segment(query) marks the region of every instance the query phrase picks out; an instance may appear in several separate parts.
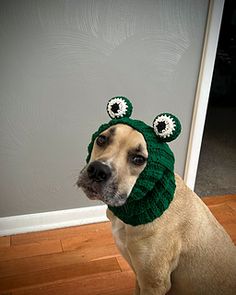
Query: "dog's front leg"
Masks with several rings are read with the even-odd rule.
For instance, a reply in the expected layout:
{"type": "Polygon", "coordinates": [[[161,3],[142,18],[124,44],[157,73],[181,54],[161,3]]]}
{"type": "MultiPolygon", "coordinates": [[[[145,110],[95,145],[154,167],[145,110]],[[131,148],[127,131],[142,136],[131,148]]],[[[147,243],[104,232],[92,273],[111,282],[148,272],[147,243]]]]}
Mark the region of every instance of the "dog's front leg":
{"type": "Polygon", "coordinates": [[[140,295],[165,295],[170,290],[171,286],[170,277],[170,273],[167,273],[165,277],[153,278],[151,280],[144,277],[141,278],[139,283],[140,287],[140,295]]]}
{"type": "Polygon", "coordinates": [[[139,295],[165,295],[171,288],[171,272],[174,270],[178,263],[180,251],[180,244],[178,241],[174,242],[172,240],[169,244],[165,243],[157,247],[158,251],[155,250],[155,244],[158,244],[157,239],[147,239],[137,243],[133,243],[129,245],[130,255],[133,267],[135,271],[140,291],[139,295]]]}

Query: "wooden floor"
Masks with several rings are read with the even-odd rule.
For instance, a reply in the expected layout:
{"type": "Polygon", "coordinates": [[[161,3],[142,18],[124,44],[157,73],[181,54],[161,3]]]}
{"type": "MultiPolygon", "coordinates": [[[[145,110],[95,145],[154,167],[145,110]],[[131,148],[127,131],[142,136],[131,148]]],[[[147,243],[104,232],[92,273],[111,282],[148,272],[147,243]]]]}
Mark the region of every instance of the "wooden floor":
{"type": "MultiPolygon", "coordinates": [[[[81,295],[131,295],[134,287],[134,276],[128,265],[119,254],[114,244],[111,234],[110,222],[41,232],[4,237],[0,237],[0,295],[19,295],[23,294],[42,295],[70,295],[74,294],[81,295]]],[[[204,201],[216,217],[229,233],[236,244],[236,195],[220,197],[205,198],[204,201]]]]}

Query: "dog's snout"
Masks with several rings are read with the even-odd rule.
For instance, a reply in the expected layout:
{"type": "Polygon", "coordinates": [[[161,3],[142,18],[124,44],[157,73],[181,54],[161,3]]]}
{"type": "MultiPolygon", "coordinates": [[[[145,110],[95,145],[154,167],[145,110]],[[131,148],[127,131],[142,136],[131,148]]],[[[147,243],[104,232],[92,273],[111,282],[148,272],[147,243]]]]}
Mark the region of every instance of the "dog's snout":
{"type": "Polygon", "coordinates": [[[104,164],[99,161],[94,161],[88,166],[87,171],[88,175],[90,179],[95,181],[98,182],[104,182],[108,180],[111,176],[111,171],[110,167],[104,164]]]}

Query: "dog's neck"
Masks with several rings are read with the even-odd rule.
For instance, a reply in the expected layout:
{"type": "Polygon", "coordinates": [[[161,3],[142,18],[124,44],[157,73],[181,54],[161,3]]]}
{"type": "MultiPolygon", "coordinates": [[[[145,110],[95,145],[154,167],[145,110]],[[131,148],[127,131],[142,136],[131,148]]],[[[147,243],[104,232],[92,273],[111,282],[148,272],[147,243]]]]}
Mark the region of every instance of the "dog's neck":
{"type": "Polygon", "coordinates": [[[108,206],[111,211],[120,219],[125,223],[134,226],[145,224],[151,222],[155,219],[161,216],[168,207],[173,199],[175,191],[175,177],[174,173],[166,169],[163,174],[161,178],[154,185],[151,190],[145,190],[144,195],[143,192],[145,182],[149,182],[145,178],[138,182],[135,186],[126,202],[123,206],[115,207],[108,206]]]}

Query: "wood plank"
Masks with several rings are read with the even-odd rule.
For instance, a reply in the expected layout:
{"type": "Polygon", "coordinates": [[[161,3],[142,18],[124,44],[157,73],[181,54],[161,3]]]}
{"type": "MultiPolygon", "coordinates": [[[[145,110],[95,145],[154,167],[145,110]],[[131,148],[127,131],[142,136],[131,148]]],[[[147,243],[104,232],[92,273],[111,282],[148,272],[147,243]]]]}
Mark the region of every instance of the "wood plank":
{"type": "Polygon", "coordinates": [[[11,240],[10,242],[10,236],[2,236],[4,237],[0,237],[0,248],[5,247],[10,247],[11,240]]]}
{"type": "Polygon", "coordinates": [[[117,256],[116,258],[118,262],[122,272],[128,271],[132,271],[132,269],[129,265],[127,261],[120,255],[121,256],[117,256]]]}
{"type": "Polygon", "coordinates": [[[69,251],[87,248],[88,247],[89,248],[93,247],[95,251],[96,249],[96,247],[109,244],[114,242],[111,232],[107,231],[107,232],[103,234],[104,235],[98,237],[96,236],[83,236],[79,235],[75,237],[70,238],[62,239],[61,240],[63,251],[69,251]]]}
{"type": "Polygon", "coordinates": [[[49,295],[112,295],[133,295],[134,283],[135,281],[133,272],[114,272],[112,273],[107,273],[92,275],[88,277],[78,278],[74,280],[63,282],[57,282],[47,286],[42,286],[30,289],[17,290],[12,293],[12,295],[49,295]]]}
{"type": "Polygon", "coordinates": [[[27,276],[23,273],[13,276],[1,278],[0,291],[12,291],[17,289],[21,289],[34,286],[36,287],[40,287],[44,285],[55,284],[55,282],[60,282],[72,279],[73,278],[92,275],[107,272],[120,272],[120,269],[116,259],[115,258],[105,259],[102,263],[99,261],[89,262],[80,264],[78,263],[49,269],[41,271],[34,271],[34,267],[32,265],[32,272],[27,274],[27,276]]]}
{"type": "Polygon", "coordinates": [[[87,243],[83,245],[79,246],[79,244],[74,251],[79,251],[81,256],[88,261],[92,261],[100,259],[104,259],[110,257],[110,256],[115,257],[120,254],[116,246],[113,241],[111,243],[107,243],[99,244],[97,245],[92,242],[91,243],[87,243]]]}
{"type": "Polygon", "coordinates": [[[234,194],[230,195],[218,196],[209,196],[200,198],[202,199],[202,200],[207,206],[212,205],[216,205],[230,201],[235,201],[236,199],[236,195],[234,194]]]}
{"type": "Polygon", "coordinates": [[[220,204],[211,206],[208,206],[211,211],[216,218],[223,226],[229,223],[235,223],[236,221],[236,211],[234,210],[225,203],[220,204]]]}
{"type": "Polygon", "coordinates": [[[14,246],[10,247],[0,248],[0,261],[3,261],[15,259],[40,255],[47,254],[62,252],[62,249],[61,244],[59,240],[51,241],[43,241],[36,243],[14,246]]]}
{"type": "Polygon", "coordinates": [[[38,271],[46,269],[50,269],[52,267],[57,267],[65,265],[69,265],[75,263],[82,263],[87,261],[82,259],[81,254],[80,256],[77,250],[73,252],[62,252],[49,255],[44,255],[19,259],[8,260],[0,262],[0,279],[4,277],[12,276],[23,273],[26,275],[32,271],[32,264],[34,267],[34,271],[38,271]]]}
{"type": "Polygon", "coordinates": [[[81,237],[82,241],[84,239],[89,239],[94,236],[94,239],[101,237],[105,234],[110,233],[111,237],[111,226],[110,222],[104,222],[104,223],[85,225],[78,226],[58,229],[45,231],[14,235],[12,237],[12,245],[18,245],[30,243],[34,242],[38,242],[44,240],[55,240],[68,238],[75,237],[81,237]]]}
{"type": "Polygon", "coordinates": [[[23,273],[27,276],[28,274],[32,272],[32,264],[34,267],[34,271],[40,271],[49,269],[53,267],[61,267],[73,264],[79,264],[97,260],[101,260],[109,257],[107,256],[114,257],[118,255],[118,251],[114,243],[105,246],[96,247],[96,252],[93,247],[81,249],[74,251],[62,252],[48,255],[44,255],[19,259],[4,261],[0,262],[0,278],[17,275],[23,273]]]}
{"type": "Polygon", "coordinates": [[[229,201],[228,200],[227,204],[231,209],[235,210],[236,213],[236,198],[235,200],[229,201]]]}

